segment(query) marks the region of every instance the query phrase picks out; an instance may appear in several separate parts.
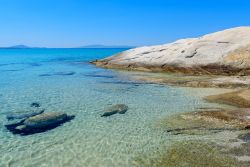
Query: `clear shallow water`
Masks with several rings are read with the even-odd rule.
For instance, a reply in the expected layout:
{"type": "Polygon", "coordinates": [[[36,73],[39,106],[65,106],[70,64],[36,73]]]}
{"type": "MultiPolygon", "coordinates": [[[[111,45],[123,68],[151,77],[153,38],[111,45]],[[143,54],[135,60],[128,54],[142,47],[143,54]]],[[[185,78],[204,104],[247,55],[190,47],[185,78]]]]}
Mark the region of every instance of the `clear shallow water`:
{"type": "Polygon", "coordinates": [[[161,146],[171,143],[171,141],[178,140],[178,137],[172,136],[158,129],[154,128],[154,124],[161,118],[181,112],[191,111],[199,107],[212,107],[216,105],[206,103],[201,99],[201,95],[208,95],[217,91],[216,89],[196,89],[171,87],[154,84],[139,83],[128,78],[134,72],[124,72],[101,69],[87,63],[87,61],[93,60],[105,57],[124,50],[125,49],[23,49],[21,50],[0,50],[0,123],[0,166],[93,166],[91,167],[100,166],[106,167],[119,166],[133,166],[133,159],[143,154],[153,156],[162,151],[161,146]],[[75,115],[75,119],[55,129],[42,133],[26,136],[14,135],[3,126],[8,123],[5,117],[6,113],[18,111],[26,110],[32,102],[39,102],[47,112],[57,111],[75,115]],[[123,115],[118,114],[107,118],[100,117],[104,108],[117,103],[125,104],[129,106],[128,112],[123,115]],[[52,75],[59,72],[74,74],[72,75],[52,75]],[[49,76],[40,76],[45,74],[49,74],[49,76]]]}

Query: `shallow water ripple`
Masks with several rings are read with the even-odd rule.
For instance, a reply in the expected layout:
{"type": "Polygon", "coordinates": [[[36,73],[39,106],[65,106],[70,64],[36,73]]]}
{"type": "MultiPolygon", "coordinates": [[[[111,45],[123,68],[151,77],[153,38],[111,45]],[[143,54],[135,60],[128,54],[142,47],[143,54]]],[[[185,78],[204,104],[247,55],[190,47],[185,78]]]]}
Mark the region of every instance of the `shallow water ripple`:
{"type": "Polygon", "coordinates": [[[80,64],[72,61],[88,61],[84,56],[90,55],[95,59],[116,53],[122,50],[103,50],[94,51],[90,50],[64,51],[60,50],[46,51],[42,50],[38,51],[28,51],[24,50],[23,53],[14,51],[12,53],[0,51],[0,54],[4,55],[0,61],[0,68],[16,69],[14,66],[25,70],[1,73],[0,78],[0,119],[1,123],[0,130],[0,150],[3,156],[0,156],[0,166],[23,166],[27,167],[32,166],[88,166],[93,167],[102,166],[113,167],[111,166],[128,167],[133,166],[133,159],[139,155],[144,154],[154,157],[155,155],[164,151],[166,145],[168,145],[174,140],[178,140],[178,137],[172,136],[161,130],[154,128],[154,123],[160,118],[182,112],[191,111],[199,107],[211,107],[215,105],[207,103],[202,100],[200,94],[205,95],[217,91],[212,89],[196,89],[171,87],[153,84],[141,83],[136,82],[129,79],[130,72],[123,72],[101,69],[95,67],[86,63],[80,64]],[[75,119],[49,131],[28,136],[24,136],[14,135],[5,129],[4,125],[8,123],[6,119],[6,113],[27,110],[32,102],[39,102],[46,112],[64,112],[71,115],[76,115],[75,119]],[[100,116],[105,108],[116,104],[126,104],[130,109],[124,114],[119,114],[104,118],[100,116]],[[57,72],[70,72],[74,72],[74,75],[53,75],[49,77],[39,77],[40,74],[53,74],[57,72]],[[27,68],[26,63],[37,63],[31,68],[27,68]],[[12,62],[25,64],[9,64],[12,62]]]}

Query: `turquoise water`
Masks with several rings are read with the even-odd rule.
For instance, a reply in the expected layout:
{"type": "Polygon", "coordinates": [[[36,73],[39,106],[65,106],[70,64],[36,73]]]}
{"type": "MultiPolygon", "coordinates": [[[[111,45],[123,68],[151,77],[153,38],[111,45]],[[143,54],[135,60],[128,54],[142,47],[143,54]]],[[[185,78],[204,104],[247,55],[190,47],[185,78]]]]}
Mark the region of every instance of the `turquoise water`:
{"type": "Polygon", "coordinates": [[[198,107],[211,107],[212,105],[205,102],[200,98],[204,95],[207,95],[218,91],[214,89],[200,89],[182,88],[151,84],[134,81],[130,79],[130,75],[136,75],[136,72],[130,72],[101,69],[86,62],[101,58],[123,51],[124,49],[19,49],[9,50],[2,49],[0,52],[0,123],[0,166],[49,166],[53,167],[58,166],[88,166],[95,167],[97,166],[108,167],[124,166],[129,167],[135,165],[133,159],[143,154],[154,156],[156,152],[161,152],[161,146],[170,143],[174,140],[177,140],[176,136],[172,136],[165,132],[155,128],[154,124],[162,118],[168,116],[181,112],[191,111],[198,107]],[[75,115],[75,119],[47,132],[26,136],[15,135],[8,131],[5,126],[8,122],[5,117],[7,113],[12,112],[27,110],[32,102],[39,102],[46,112],[65,112],[68,114],[75,115]],[[118,114],[105,118],[100,116],[105,108],[119,103],[128,105],[129,109],[125,115],[118,114]],[[69,75],[53,75],[60,73],[69,75]]]}

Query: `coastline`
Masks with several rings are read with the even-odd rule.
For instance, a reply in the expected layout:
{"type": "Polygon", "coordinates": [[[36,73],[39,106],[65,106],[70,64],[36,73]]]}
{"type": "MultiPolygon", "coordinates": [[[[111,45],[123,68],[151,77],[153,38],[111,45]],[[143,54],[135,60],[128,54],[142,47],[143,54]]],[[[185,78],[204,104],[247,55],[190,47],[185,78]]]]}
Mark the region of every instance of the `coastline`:
{"type": "MultiPolygon", "coordinates": [[[[156,164],[156,166],[175,166],[182,163],[186,163],[190,165],[196,164],[202,166],[230,166],[234,167],[241,166],[248,166],[250,163],[250,156],[248,152],[250,149],[249,139],[250,115],[250,110],[248,109],[250,106],[250,92],[248,89],[250,85],[250,76],[239,76],[235,75],[231,76],[219,75],[194,75],[179,73],[163,73],[162,71],[159,73],[145,71],[141,72],[136,72],[130,71],[135,74],[131,76],[131,80],[141,81],[151,83],[181,87],[204,88],[210,88],[227,89],[222,93],[215,94],[202,98],[208,102],[232,106],[232,109],[214,108],[202,108],[195,111],[175,115],[171,117],[162,118],[156,122],[156,127],[172,135],[183,135],[183,139],[177,142],[173,142],[170,147],[167,148],[165,153],[157,155],[155,159],[142,155],[134,160],[137,166],[144,166],[149,164],[143,159],[148,159],[151,161],[151,165],[156,164]],[[205,158],[207,154],[211,154],[212,149],[213,155],[207,159],[205,158]],[[210,139],[200,139],[201,135],[210,139]],[[242,140],[242,136],[246,136],[247,140],[242,140]],[[204,155],[203,158],[196,158],[200,155],[204,155]],[[185,136],[189,136],[189,140],[185,140],[185,136]],[[190,158],[184,160],[182,156],[190,158]]],[[[115,70],[128,71],[127,69],[116,68],[115,70]]]]}
{"type": "MultiPolygon", "coordinates": [[[[156,123],[157,127],[173,135],[187,135],[191,138],[187,141],[184,140],[172,146],[168,152],[164,155],[159,155],[158,160],[160,157],[162,163],[157,164],[156,166],[165,166],[168,161],[173,166],[177,166],[179,162],[203,165],[211,166],[248,166],[250,163],[250,155],[248,151],[250,148],[250,135],[249,131],[250,127],[250,93],[249,89],[250,85],[250,63],[249,59],[250,53],[250,36],[249,38],[250,27],[245,28],[239,28],[231,29],[207,35],[197,39],[180,40],[170,44],[159,46],[145,47],[129,50],[107,58],[90,62],[98,67],[111,69],[142,72],[140,75],[134,74],[130,79],[152,83],[182,87],[205,88],[219,88],[228,89],[227,92],[204,97],[204,100],[208,102],[228,105],[234,107],[234,109],[212,108],[208,108],[198,109],[195,111],[176,115],[170,118],[163,118],[156,123]],[[192,151],[203,150],[200,154],[208,154],[210,148],[214,148],[218,151],[208,160],[205,158],[196,159],[195,154],[192,157],[192,151]],[[198,140],[196,145],[192,145],[196,142],[195,138],[200,135],[205,136],[209,136],[214,139],[206,141],[198,140]],[[194,161],[185,160],[178,154],[195,159],[194,161]],[[224,134],[227,136],[218,143],[217,139],[221,138],[224,134]],[[227,37],[227,42],[218,42],[227,37]],[[182,56],[185,52],[189,52],[187,56],[182,56]],[[235,34],[238,34],[237,39],[234,39],[235,34]],[[192,46],[187,46],[188,44],[193,42],[192,46]],[[244,39],[245,43],[239,40],[244,39]],[[186,151],[186,147],[191,149],[186,151]],[[217,41],[215,45],[213,40],[217,41]],[[222,43],[227,45],[221,46],[222,43]],[[249,34],[245,36],[241,34],[249,34]],[[190,57],[190,49],[192,53],[190,57]],[[165,51],[170,49],[172,51],[165,51]]],[[[139,158],[136,160],[143,165],[143,160],[139,158]]]]}
{"type": "Polygon", "coordinates": [[[165,64],[158,66],[160,65],[152,65],[140,63],[136,63],[122,64],[114,63],[108,59],[103,59],[105,60],[97,60],[89,62],[99,67],[111,69],[119,69],[131,71],[155,72],[174,73],[178,73],[192,75],[216,75],[233,76],[231,75],[239,76],[246,75],[250,73],[249,69],[242,69],[224,65],[212,64],[201,66],[186,67],[182,67],[175,65],[169,65],[165,64]]]}

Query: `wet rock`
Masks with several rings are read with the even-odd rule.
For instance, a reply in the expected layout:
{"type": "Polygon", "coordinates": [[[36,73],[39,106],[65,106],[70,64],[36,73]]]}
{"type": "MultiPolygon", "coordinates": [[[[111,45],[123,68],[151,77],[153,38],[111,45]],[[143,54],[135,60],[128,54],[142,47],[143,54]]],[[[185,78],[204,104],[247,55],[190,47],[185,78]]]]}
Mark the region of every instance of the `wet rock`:
{"type": "Polygon", "coordinates": [[[46,110],[43,109],[38,109],[28,112],[17,112],[8,114],[6,117],[8,120],[20,119],[24,119],[34,116],[41,114],[46,110]]]}
{"type": "Polygon", "coordinates": [[[114,105],[106,109],[105,108],[105,113],[101,116],[104,117],[105,117],[113,115],[118,113],[121,114],[125,114],[128,109],[128,106],[124,104],[116,104],[118,105],[114,105]]]}
{"type": "Polygon", "coordinates": [[[105,113],[101,116],[104,117],[110,116],[118,113],[116,112],[118,111],[105,111],[105,113]]]}
{"type": "Polygon", "coordinates": [[[248,108],[241,109],[229,110],[214,111],[210,111],[198,112],[197,115],[201,116],[208,119],[208,118],[222,121],[227,123],[228,124],[234,125],[242,128],[243,129],[250,124],[249,116],[250,114],[250,109],[248,108]]]}
{"type": "Polygon", "coordinates": [[[48,126],[55,124],[57,124],[66,120],[68,116],[66,115],[68,114],[57,112],[52,112],[48,113],[45,113],[31,117],[25,120],[24,123],[25,126],[33,128],[40,128],[48,126]]]}
{"type": "Polygon", "coordinates": [[[40,107],[40,104],[38,102],[34,102],[30,104],[30,107],[36,107],[36,108],[40,107]]]}
{"type": "Polygon", "coordinates": [[[192,112],[181,114],[176,115],[169,117],[161,119],[155,124],[161,128],[165,129],[166,132],[170,132],[176,134],[207,134],[216,133],[224,131],[234,131],[245,130],[246,128],[250,123],[248,117],[250,114],[250,109],[243,109],[227,110],[222,109],[218,110],[212,110],[202,111],[198,110],[197,112],[192,112]]]}
{"type": "Polygon", "coordinates": [[[14,134],[27,135],[32,135],[32,134],[45,132],[49,130],[53,129],[65,123],[74,119],[74,116],[70,116],[64,113],[55,112],[51,112],[49,113],[45,113],[35,116],[29,118],[25,120],[21,120],[20,122],[11,124],[5,125],[6,128],[14,134]]]}

